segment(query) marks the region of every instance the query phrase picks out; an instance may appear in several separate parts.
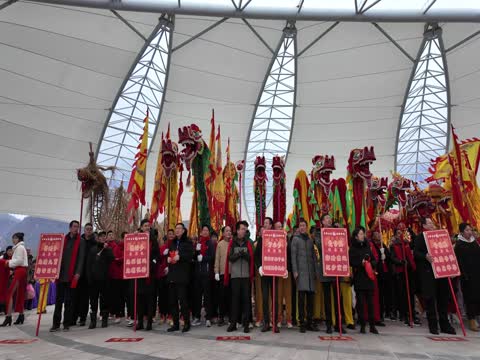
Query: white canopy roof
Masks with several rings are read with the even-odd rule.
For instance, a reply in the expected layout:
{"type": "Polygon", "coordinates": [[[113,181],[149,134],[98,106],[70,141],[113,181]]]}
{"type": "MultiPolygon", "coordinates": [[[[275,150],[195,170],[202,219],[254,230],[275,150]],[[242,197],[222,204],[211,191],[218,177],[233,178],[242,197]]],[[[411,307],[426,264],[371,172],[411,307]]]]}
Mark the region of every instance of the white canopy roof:
{"type": "MultiPolygon", "coordinates": [[[[67,220],[79,217],[80,190],[75,170],[88,162],[88,142],[92,142],[97,150],[109,111],[145,40],[109,10],[76,7],[24,1],[19,1],[0,10],[0,204],[0,211],[67,220]]],[[[311,170],[311,157],[318,153],[335,155],[337,167],[334,177],[345,176],[348,153],[357,146],[374,145],[377,158],[371,169],[377,176],[387,176],[394,167],[397,131],[403,100],[414,63],[371,23],[341,22],[297,59],[297,104],[287,162],[287,190],[291,192],[294,176],[299,169],[311,170]]],[[[221,125],[224,151],[227,137],[231,138],[232,159],[243,160],[255,106],[273,55],[269,48],[276,50],[287,21],[251,19],[247,21],[264,42],[240,19],[228,19],[171,54],[170,72],[157,134],[152,146],[147,171],[148,202],[152,188],[160,135],[170,121],[175,140],[178,127],[192,123],[199,125],[208,142],[211,108],[215,109],[216,122],[221,125]]],[[[451,119],[461,138],[476,136],[480,133],[480,123],[476,118],[480,104],[479,73],[480,37],[475,37],[447,53],[451,101],[451,119]]],[[[380,23],[381,28],[412,58],[416,57],[423,37],[424,23],[380,23]]],[[[178,15],[174,19],[173,48],[217,22],[219,18],[178,15]]],[[[446,50],[479,30],[480,25],[475,23],[441,23],[446,50]]],[[[120,16],[147,39],[158,23],[159,14],[119,11],[120,16]]],[[[296,21],[298,53],[334,23],[296,21]]],[[[189,214],[191,197],[187,190],[182,200],[183,214],[189,214]]],[[[0,0],[0,8],[8,2],[0,0]]]]}

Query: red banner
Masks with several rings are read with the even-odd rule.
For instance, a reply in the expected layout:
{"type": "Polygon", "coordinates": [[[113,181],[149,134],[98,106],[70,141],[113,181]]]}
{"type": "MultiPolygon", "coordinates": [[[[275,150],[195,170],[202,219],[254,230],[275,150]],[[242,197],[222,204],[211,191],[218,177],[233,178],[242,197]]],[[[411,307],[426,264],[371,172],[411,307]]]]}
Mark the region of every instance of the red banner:
{"type": "Polygon", "coordinates": [[[321,231],[322,258],[323,274],[326,276],[343,277],[350,276],[349,255],[347,230],[343,228],[322,228],[321,231]]]}
{"type": "Polygon", "coordinates": [[[249,336],[217,336],[216,339],[218,341],[246,341],[251,340],[251,337],[249,336]]]}
{"type": "Polygon", "coordinates": [[[16,345],[20,345],[29,344],[37,341],[37,339],[13,339],[9,340],[0,340],[0,344],[16,345]]]}
{"type": "Polygon", "coordinates": [[[271,276],[282,277],[287,274],[287,244],[285,231],[281,230],[264,230],[262,234],[262,268],[265,276],[271,276]]]}
{"type": "Polygon", "coordinates": [[[353,341],[355,340],[351,337],[347,336],[319,336],[319,339],[323,341],[353,341]]]}
{"type": "Polygon", "coordinates": [[[125,235],[124,244],[124,271],[123,275],[124,279],[145,278],[149,276],[149,253],[150,249],[149,242],[149,233],[133,233],[125,235]]]}
{"type": "Polygon", "coordinates": [[[460,276],[460,271],[457,260],[455,255],[450,236],[447,230],[424,231],[424,235],[428,252],[432,256],[433,260],[432,266],[435,278],[444,278],[460,276]]]}
{"type": "Polygon", "coordinates": [[[37,259],[35,268],[34,277],[36,280],[45,279],[55,280],[59,277],[61,261],[63,253],[64,238],[64,234],[40,234],[40,241],[37,254],[37,259]]]}
{"type": "Polygon", "coordinates": [[[143,338],[111,338],[105,341],[106,342],[139,342],[143,340],[143,338]]]}

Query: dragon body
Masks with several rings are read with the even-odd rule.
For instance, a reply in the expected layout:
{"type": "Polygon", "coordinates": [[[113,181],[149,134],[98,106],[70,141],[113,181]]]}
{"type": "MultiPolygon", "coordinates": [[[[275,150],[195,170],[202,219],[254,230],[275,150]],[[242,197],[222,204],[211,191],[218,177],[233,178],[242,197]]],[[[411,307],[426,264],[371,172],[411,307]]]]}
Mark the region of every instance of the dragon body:
{"type": "Polygon", "coordinates": [[[278,156],[274,156],[272,160],[273,180],[273,221],[276,222],[280,221],[282,224],[285,222],[286,212],[286,190],[285,161],[283,157],[278,156]]]}
{"type": "Polygon", "coordinates": [[[267,180],[266,169],[266,161],[264,156],[257,156],[254,165],[254,186],[255,208],[255,216],[256,230],[258,234],[260,229],[263,224],[266,214],[266,184],[267,180]]]}
{"type": "Polygon", "coordinates": [[[333,156],[316,155],[316,156],[312,158],[312,163],[313,167],[311,172],[310,195],[310,199],[311,211],[313,219],[317,228],[321,228],[320,219],[323,214],[331,214],[332,208],[330,197],[332,190],[331,174],[335,169],[335,161],[333,156]]]}

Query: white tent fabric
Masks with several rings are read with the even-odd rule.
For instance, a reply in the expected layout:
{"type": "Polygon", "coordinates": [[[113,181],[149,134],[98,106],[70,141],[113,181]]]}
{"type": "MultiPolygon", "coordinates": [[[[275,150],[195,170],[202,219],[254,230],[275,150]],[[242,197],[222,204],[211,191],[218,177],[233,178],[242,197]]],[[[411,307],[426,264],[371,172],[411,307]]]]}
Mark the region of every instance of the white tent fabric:
{"type": "MultiPolygon", "coordinates": [[[[79,8],[20,1],[0,10],[0,211],[68,220],[79,216],[80,192],[75,170],[88,162],[88,141],[97,148],[110,107],[144,40],[108,10],[79,8]]],[[[287,166],[287,184],[289,193],[298,169],[310,170],[314,154],[335,154],[337,169],[333,177],[344,176],[349,151],[357,146],[374,145],[377,158],[371,169],[376,175],[387,176],[394,166],[396,135],[402,104],[413,63],[370,23],[341,23],[298,58],[297,105],[287,166]]],[[[147,201],[150,200],[160,136],[170,121],[174,139],[180,126],[196,123],[203,130],[204,138],[208,143],[211,109],[215,109],[216,122],[221,125],[224,152],[227,138],[231,138],[232,159],[243,159],[250,124],[264,77],[273,55],[241,19],[229,19],[171,54],[171,64],[163,111],[148,163],[147,201]]],[[[461,138],[476,136],[480,133],[480,123],[476,118],[480,104],[479,73],[480,36],[447,53],[452,109],[451,118],[461,138]]],[[[379,25],[414,59],[422,39],[424,24],[396,23],[379,25]]],[[[219,18],[176,16],[173,48],[215,23],[219,18]]],[[[286,23],[282,21],[248,20],[271,48],[276,49],[286,23]]],[[[450,24],[441,24],[446,49],[480,29],[480,24],[450,24]]],[[[333,23],[297,22],[297,47],[299,52],[333,23]]],[[[120,12],[143,36],[148,37],[157,23],[159,14],[120,12]]],[[[188,217],[192,195],[186,189],[182,202],[183,217],[188,217]]]]}

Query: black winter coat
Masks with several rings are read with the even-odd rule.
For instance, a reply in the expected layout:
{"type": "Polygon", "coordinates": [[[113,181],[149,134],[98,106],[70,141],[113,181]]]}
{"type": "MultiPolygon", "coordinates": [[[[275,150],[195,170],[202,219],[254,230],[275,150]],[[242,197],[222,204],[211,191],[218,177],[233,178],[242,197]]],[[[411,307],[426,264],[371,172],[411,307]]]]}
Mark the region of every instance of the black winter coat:
{"type": "Polygon", "coordinates": [[[375,269],[377,265],[375,259],[372,254],[370,246],[366,238],[365,241],[361,242],[354,240],[349,250],[349,255],[350,265],[353,271],[353,283],[355,290],[374,290],[374,281],[369,278],[366,272],[363,264],[363,260],[369,258],[372,268],[375,269]]]}
{"type": "Polygon", "coordinates": [[[426,258],[428,251],[423,233],[421,233],[415,238],[414,257],[417,271],[420,283],[421,292],[422,296],[427,298],[436,296],[436,290],[437,282],[443,279],[436,280],[434,276],[433,270],[431,265],[426,258]]]}
{"type": "Polygon", "coordinates": [[[108,247],[104,247],[102,243],[97,243],[96,246],[91,247],[87,257],[87,261],[86,270],[88,282],[91,283],[95,281],[108,281],[109,266],[114,259],[114,257],[112,249],[108,247]]]}
{"type": "Polygon", "coordinates": [[[191,271],[193,258],[194,254],[194,250],[193,243],[187,237],[185,233],[180,239],[175,238],[171,243],[169,247],[169,251],[178,251],[179,255],[179,261],[174,264],[168,264],[169,272],[167,278],[169,283],[175,283],[179,284],[188,285],[190,281],[191,271]]]}
{"type": "Polygon", "coordinates": [[[455,247],[455,252],[461,271],[462,291],[466,303],[480,303],[480,246],[477,241],[469,242],[457,240],[455,247]]]}

